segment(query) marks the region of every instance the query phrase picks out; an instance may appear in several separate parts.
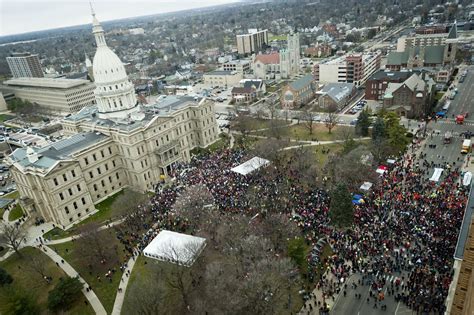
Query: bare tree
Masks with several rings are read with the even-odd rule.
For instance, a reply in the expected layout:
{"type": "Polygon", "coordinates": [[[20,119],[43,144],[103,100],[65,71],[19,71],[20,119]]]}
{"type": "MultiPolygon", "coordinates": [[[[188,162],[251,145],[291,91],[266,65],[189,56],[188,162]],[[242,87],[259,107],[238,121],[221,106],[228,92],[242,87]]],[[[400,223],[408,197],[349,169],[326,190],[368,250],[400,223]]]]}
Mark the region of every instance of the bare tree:
{"type": "Polygon", "coordinates": [[[100,231],[100,225],[95,222],[91,222],[91,223],[80,227],[78,230],[81,236],[79,240],[76,241],[76,248],[89,263],[100,264],[117,258],[116,248],[111,247],[110,244],[113,244],[113,240],[114,236],[107,230],[100,231]]]}
{"type": "Polygon", "coordinates": [[[126,215],[133,211],[143,204],[148,200],[146,195],[133,190],[128,188],[123,190],[123,192],[112,202],[111,206],[116,216],[121,216],[126,215]]]}
{"type": "Polygon", "coordinates": [[[314,113],[309,110],[311,109],[307,109],[301,113],[301,118],[303,121],[303,126],[307,129],[308,129],[309,134],[312,135],[314,130],[313,129],[315,118],[314,113]]]}
{"type": "MultiPolygon", "coordinates": [[[[167,298],[167,289],[165,283],[162,279],[157,279],[157,277],[144,277],[141,282],[135,281],[131,281],[127,292],[127,301],[124,305],[125,314],[137,314],[146,315],[167,314],[171,314],[175,305],[169,305],[167,298]]],[[[162,268],[161,268],[154,264],[148,264],[148,268],[152,268],[152,274],[159,275],[163,275],[162,268]]]]}
{"type": "Polygon", "coordinates": [[[38,255],[32,255],[28,257],[27,258],[26,263],[26,267],[41,276],[41,278],[45,279],[46,280],[48,279],[48,275],[46,273],[46,266],[49,260],[48,258],[44,256],[45,255],[41,253],[38,255]]]}
{"type": "Polygon", "coordinates": [[[24,257],[19,250],[21,243],[25,240],[26,236],[26,232],[21,225],[17,224],[11,224],[3,222],[0,225],[0,243],[12,248],[20,257],[24,257]]]}
{"type": "Polygon", "coordinates": [[[325,125],[328,130],[329,133],[331,133],[333,128],[338,124],[339,119],[339,115],[335,112],[329,112],[325,120],[325,125]]]}
{"type": "Polygon", "coordinates": [[[174,209],[177,215],[184,218],[187,222],[192,231],[196,231],[200,226],[203,222],[203,213],[205,208],[213,207],[214,202],[213,197],[209,190],[206,186],[202,184],[192,186],[188,187],[178,196],[174,205],[174,209]]]}

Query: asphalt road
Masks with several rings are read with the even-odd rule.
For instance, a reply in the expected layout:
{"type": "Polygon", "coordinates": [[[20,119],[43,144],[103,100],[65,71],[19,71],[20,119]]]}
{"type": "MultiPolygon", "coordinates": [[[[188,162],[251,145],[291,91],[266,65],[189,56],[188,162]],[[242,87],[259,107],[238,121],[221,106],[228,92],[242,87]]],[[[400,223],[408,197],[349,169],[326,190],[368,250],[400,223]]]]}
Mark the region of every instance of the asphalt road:
{"type": "MultiPolygon", "coordinates": [[[[447,163],[455,166],[461,167],[466,157],[460,153],[462,144],[464,137],[459,134],[468,131],[474,132],[474,98],[474,66],[471,66],[464,83],[457,83],[458,93],[455,99],[451,101],[450,108],[448,112],[448,118],[430,122],[427,126],[427,146],[423,150],[426,155],[426,161],[440,165],[444,169],[447,163]],[[471,119],[467,119],[463,125],[457,125],[452,117],[469,111],[471,119]],[[448,144],[443,144],[444,134],[448,131],[453,133],[452,143],[448,144]],[[429,144],[435,144],[437,148],[429,148],[429,144]]],[[[383,315],[388,314],[401,315],[416,314],[402,303],[397,303],[393,297],[386,294],[383,303],[387,305],[386,311],[380,309],[380,302],[377,308],[374,308],[374,301],[372,298],[368,304],[366,299],[369,295],[369,286],[359,285],[356,290],[351,288],[351,283],[362,278],[360,274],[354,274],[347,282],[347,295],[340,294],[336,299],[335,303],[330,314],[340,315],[350,314],[359,315],[383,315]],[[356,293],[362,295],[361,299],[356,298],[356,293]]],[[[401,276],[399,273],[386,277],[387,282],[393,281],[396,276],[401,276]]],[[[433,173],[434,167],[429,175],[430,178],[433,173]]],[[[387,285],[383,287],[386,291],[387,285]]]]}

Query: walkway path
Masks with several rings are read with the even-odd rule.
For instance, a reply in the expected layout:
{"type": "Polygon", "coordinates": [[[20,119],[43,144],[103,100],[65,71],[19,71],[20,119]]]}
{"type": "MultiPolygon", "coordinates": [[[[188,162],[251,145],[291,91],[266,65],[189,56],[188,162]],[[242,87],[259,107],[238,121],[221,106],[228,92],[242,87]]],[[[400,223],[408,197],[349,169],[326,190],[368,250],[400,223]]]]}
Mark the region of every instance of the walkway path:
{"type": "MultiPolygon", "coordinates": [[[[300,140],[299,143],[301,143],[302,144],[291,146],[289,146],[282,149],[283,150],[288,150],[295,149],[303,147],[312,146],[324,145],[331,144],[339,143],[343,143],[347,140],[342,140],[322,141],[304,141],[300,140]]],[[[355,141],[359,141],[372,139],[370,137],[366,137],[364,138],[357,138],[353,140],[355,141]]]]}
{"type": "Polygon", "coordinates": [[[87,299],[94,310],[96,314],[102,315],[106,315],[107,313],[105,309],[93,290],[86,290],[89,286],[85,281],[71,265],[49,247],[43,245],[42,248],[43,252],[50,257],[53,261],[58,263],[58,265],[68,276],[73,277],[78,277],[80,281],[84,284],[82,291],[84,295],[87,299]]]}
{"type": "Polygon", "coordinates": [[[119,289],[122,289],[122,291],[119,290],[116,295],[116,296],[113,308],[112,315],[120,315],[124,300],[128,283],[135,263],[138,257],[139,252],[138,251],[134,251],[134,255],[132,256],[127,263],[127,267],[124,271],[122,275],[121,282],[119,289]],[[138,255],[136,257],[135,254],[136,254],[138,255]]]}

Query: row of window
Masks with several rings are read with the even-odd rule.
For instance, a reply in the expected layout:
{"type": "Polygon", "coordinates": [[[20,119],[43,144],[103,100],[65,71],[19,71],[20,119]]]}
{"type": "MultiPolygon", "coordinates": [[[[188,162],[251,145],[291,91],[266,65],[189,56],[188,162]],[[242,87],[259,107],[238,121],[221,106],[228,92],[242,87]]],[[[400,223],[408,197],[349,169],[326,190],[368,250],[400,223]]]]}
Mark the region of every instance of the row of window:
{"type": "MultiPolygon", "coordinates": [[[[63,182],[67,182],[68,180],[68,176],[67,174],[71,173],[72,178],[75,178],[76,176],[76,172],[74,169],[72,170],[71,171],[67,173],[63,173],[62,176],[63,182]]],[[[60,185],[59,184],[58,178],[54,178],[53,181],[54,185],[56,186],[60,185]]]]}
{"type": "MultiPolygon", "coordinates": [[[[92,159],[94,162],[98,160],[98,157],[96,153],[93,153],[92,155],[92,159]]],[[[111,146],[107,147],[108,155],[113,155],[111,146]]],[[[89,165],[89,157],[84,157],[84,161],[85,165],[89,165]]],[[[104,158],[106,155],[106,153],[104,153],[104,150],[100,150],[100,154],[101,158],[104,158]]],[[[115,164],[114,165],[115,167],[115,164]]]]}
{"type": "MultiPolygon", "coordinates": [[[[77,210],[79,206],[78,205],[77,201],[75,201],[72,203],[74,210],[77,210]]],[[[66,214],[69,214],[70,213],[69,208],[69,206],[65,206],[64,209],[66,214]]],[[[81,201],[82,205],[86,205],[86,200],[83,196],[81,199],[81,201]]]]}
{"type": "MultiPolygon", "coordinates": [[[[96,169],[98,175],[101,175],[102,173],[102,169],[100,164],[96,169]]],[[[104,165],[104,166],[106,173],[109,169],[109,165],[107,161],[104,165]]],[[[90,179],[94,178],[94,174],[93,171],[89,171],[89,177],[90,179]]],[[[116,162],[117,161],[113,160],[112,161],[113,168],[117,167],[116,166],[116,162]]]]}
{"type": "MultiPolygon", "coordinates": [[[[94,191],[98,191],[98,187],[97,184],[93,184],[93,189],[94,191]]],[[[101,183],[101,187],[105,187],[105,182],[103,178],[100,183],[101,183]]],[[[112,176],[108,176],[109,183],[112,183],[113,181],[112,176]]],[[[115,175],[116,179],[119,180],[120,178],[120,177],[118,173],[118,171],[115,175]]]]}
{"type": "MultiPolygon", "coordinates": [[[[61,192],[58,194],[60,199],[61,200],[63,201],[65,198],[65,192],[61,192]]],[[[69,196],[73,196],[74,194],[72,187],[70,188],[68,188],[67,191],[69,196]]],[[[77,184],[76,187],[77,192],[81,192],[82,190],[81,185],[79,184],[77,184]]]]}

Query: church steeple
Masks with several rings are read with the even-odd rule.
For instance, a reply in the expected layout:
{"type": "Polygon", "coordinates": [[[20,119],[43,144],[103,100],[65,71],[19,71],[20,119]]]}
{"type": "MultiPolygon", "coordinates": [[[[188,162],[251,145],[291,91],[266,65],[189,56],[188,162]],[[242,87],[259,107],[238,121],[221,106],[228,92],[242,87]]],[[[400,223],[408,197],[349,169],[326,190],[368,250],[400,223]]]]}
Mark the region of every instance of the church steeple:
{"type": "Polygon", "coordinates": [[[92,33],[94,34],[97,46],[97,47],[106,46],[107,46],[105,39],[104,31],[101,25],[96,17],[95,12],[92,6],[92,4],[90,1],[91,13],[93,18],[92,23],[93,27],[92,29],[92,33]]]}

